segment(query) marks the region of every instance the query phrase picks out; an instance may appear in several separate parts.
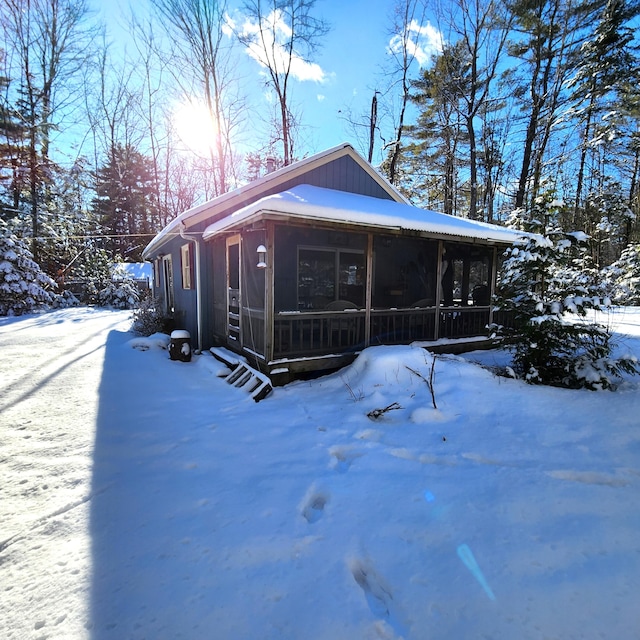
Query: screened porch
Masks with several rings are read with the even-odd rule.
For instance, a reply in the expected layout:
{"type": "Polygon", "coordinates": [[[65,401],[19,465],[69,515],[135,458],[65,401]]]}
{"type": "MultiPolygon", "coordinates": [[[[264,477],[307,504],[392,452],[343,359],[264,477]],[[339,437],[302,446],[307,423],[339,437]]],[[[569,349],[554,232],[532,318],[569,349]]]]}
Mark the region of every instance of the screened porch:
{"type": "Polygon", "coordinates": [[[496,251],[490,246],[399,235],[382,235],[282,226],[275,229],[274,309],[271,359],[276,360],[356,352],[370,345],[394,344],[485,336],[492,318],[490,300],[494,280],[496,251]]]}

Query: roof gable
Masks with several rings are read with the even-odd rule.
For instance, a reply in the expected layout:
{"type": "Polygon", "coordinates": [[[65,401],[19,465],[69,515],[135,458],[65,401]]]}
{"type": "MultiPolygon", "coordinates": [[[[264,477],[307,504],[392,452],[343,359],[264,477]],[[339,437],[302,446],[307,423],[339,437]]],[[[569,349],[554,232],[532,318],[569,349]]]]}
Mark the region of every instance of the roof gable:
{"type": "Polygon", "coordinates": [[[345,143],[297,162],[266,175],[255,181],[184,212],[167,225],[149,244],[143,252],[143,257],[148,260],[168,240],[185,231],[201,231],[206,226],[221,220],[241,209],[251,205],[261,199],[290,189],[298,185],[305,184],[358,194],[398,202],[407,203],[406,199],[381,175],[367,162],[360,156],[350,144],[345,143]]]}

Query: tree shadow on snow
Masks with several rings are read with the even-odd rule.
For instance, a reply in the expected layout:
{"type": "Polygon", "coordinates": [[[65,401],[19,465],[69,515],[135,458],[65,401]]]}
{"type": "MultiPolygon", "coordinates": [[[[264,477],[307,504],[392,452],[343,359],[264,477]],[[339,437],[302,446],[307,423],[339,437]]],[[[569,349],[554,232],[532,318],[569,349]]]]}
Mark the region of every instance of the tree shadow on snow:
{"type": "Polygon", "coordinates": [[[195,454],[200,444],[189,437],[189,428],[200,419],[191,412],[179,419],[180,410],[204,392],[193,363],[170,362],[166,351],[154,348],[144,352],[130,347],[131,334],[111,331],[106,342],[104,366],[99,393],[99,406],[95,440],[91,506],[92,566],[91,619],[88,625],[93,640],[151,638],[208,637],[212,630],[198,627],[206,620],[207,598],[215,577],[207,568],[207,549],[203,542],[213,527],[213,510],[204,498],[204,471],[190,461],[191,451],[195,454]]]}

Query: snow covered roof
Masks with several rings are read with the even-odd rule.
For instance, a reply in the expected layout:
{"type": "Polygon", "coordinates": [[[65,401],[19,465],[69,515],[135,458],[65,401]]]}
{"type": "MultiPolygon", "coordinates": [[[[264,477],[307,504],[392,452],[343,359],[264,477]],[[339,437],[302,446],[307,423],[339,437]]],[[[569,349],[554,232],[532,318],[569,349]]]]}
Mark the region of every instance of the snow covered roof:
{"type": "Polygon", "coordinates": [[[510,244],[522,239],[524,233],[507,228],[430,211],[399,202],[306,185],[299,185],[287,191],[265,197],[208,226],[202,235],[206,241],[219,233],[242,225],[262,217],[275,217],[284,216],[288,219],[295,218],[307,221],[319,221],[378,228],[382,230],[427,232],[435,235],[506,243],[510,244]]]}
{"type": "Polygon", "coordinates": [[[184,212],[178,216],[153,238],[143,252],[143,256],[146,260],[169,239],[197,224],[218,216],[223,217],[226,213],[244,206],[249,202],[255,201],[269,191],[277,191],[278,186],[294,178],[345,155],[350,157],[394,200],[406,203],[406,198],[382,176],[347,142],[339,145],[299,161],[268,174],[238,189],[224,194],[184,212]]]}

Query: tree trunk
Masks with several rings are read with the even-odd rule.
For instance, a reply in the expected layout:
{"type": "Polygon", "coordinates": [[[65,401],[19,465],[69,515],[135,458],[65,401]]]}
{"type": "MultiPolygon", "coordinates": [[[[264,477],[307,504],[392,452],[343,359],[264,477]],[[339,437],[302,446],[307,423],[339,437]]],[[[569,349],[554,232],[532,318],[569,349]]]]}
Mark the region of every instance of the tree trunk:
{"type": "Polygon", "coordinates": [[[579,218],[580,204],[582,193],[588,148],[589,139],[591,134],[591,125],[595,101],[595,93],[593,85],[591,95],[587,111],[580,156],[579,167],[577,177],[575,198],[574,207],[574,225],[579,218]]]}

